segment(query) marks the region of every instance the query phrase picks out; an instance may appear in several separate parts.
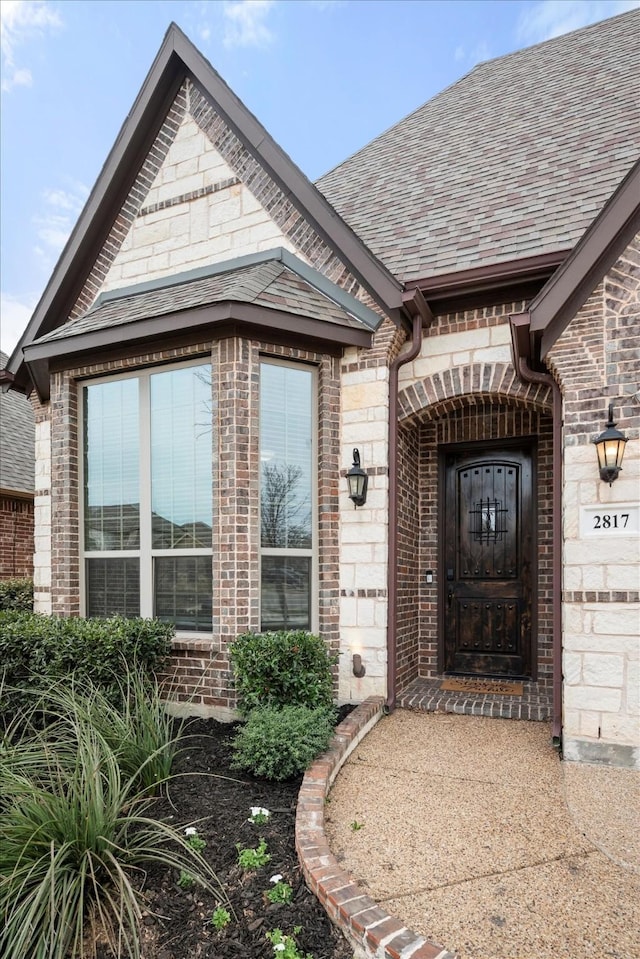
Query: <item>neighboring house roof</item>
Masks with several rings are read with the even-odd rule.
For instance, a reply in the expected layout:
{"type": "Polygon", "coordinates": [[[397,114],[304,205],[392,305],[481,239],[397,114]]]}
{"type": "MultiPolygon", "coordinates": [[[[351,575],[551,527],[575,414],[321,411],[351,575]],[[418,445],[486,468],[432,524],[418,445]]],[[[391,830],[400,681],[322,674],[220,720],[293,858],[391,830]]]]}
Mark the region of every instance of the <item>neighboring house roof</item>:
{"type": "MultiPolygon", "coordinates": [[[[0,391],[0,490],[10,492],[34,493],[35,447],[35,423],[33,410],[28,398],[14,392],[4,392],[0,391]]],[[[0,370],[5,368],[8,358],[6,354],[0,352],[0,370]]]]}
{"type": "Polygon", "coordinates": [[[370,346],[372,332],[382,321],[377,314],[285,250],[277,249],[173,276],[102,294],[90,311],[26,345],[23,349],[33,380],[43,398],[48,396],[48,361],[53,357],[85,354],[111,348],[116,330],[121,345],[171,335],[182,328],[192,329],[241,321],[245,324],[324,342],[329,350],[346,345],[370,346]]]}
{"type": "Polygon", "coordinates": [[[318,187],[347,222],[391,272],[406,282],[559,251],[569,251],[588,227],[640,154],[640,9],[494,60],[482,64],[317,181],[318,187]]]}

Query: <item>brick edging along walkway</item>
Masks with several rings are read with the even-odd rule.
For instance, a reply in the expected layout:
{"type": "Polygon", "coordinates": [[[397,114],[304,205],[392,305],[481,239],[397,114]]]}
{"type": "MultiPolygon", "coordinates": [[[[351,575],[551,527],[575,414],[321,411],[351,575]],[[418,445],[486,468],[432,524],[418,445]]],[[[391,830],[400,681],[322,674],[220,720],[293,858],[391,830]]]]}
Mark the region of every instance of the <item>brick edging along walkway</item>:
{"type": "Polygon", "coordinates": [[[315,761],[305,774],[299,794],[296,817],[296,849],[306,882],[322,904],[330,918],[342,931],[354,949],[357,959],[456,959],[453,954],[409,929],[379,906],[359,888],[352,878],[340,865],[328,846],[324,828],[325,799],[340,769],[352,751],[383,715],[384,701],[383,697],[370,697],[353,711],[337,728],[329,750],[315,761]]]}

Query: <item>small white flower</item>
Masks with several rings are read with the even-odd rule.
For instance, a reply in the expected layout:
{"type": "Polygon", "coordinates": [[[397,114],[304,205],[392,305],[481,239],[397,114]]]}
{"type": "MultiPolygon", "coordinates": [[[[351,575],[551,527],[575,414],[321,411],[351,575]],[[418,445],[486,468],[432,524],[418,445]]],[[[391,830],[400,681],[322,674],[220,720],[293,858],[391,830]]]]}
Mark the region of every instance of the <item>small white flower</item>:
{"type": "Polygon", "coordinates": [[[270,882],[276,884],[282,880],[283,876],[280,874],[275,874],[270,878],[270,882]]]}
{"type": "Polygon", "coordinates": [[[194,827],[188,827],[184,830],[186,837],[198,835],[197,834],[197,829],[194,827]]]}
{"type": "Polygon", "coordinates": [[[274,951],[279,952],[284,951],[286,947],[285,943],[276,943],[274,946],[274,951]]]}
{"type": "Polygon", "coordinates": [[[248,821],[253,822],[257,819],[268,819],[270,815],[269,810],[263,807],[253,806],[249,808],[251,814],[248,821]]]}

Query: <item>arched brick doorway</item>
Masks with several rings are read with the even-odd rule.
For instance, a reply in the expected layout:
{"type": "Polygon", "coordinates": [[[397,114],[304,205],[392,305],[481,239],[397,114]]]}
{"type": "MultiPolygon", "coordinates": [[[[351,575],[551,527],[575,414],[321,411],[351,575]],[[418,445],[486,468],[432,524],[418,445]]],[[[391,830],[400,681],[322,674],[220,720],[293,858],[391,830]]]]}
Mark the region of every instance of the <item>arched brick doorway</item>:
{"type": "Polygon", "coordinates": [[[551,398],[547,388],[520,383],[506,363],[452,369],[410,386],[401,392],[399,407],[402,414],[398,434],[399,471],[397,645],[397,685],[399,705],[425,705],[425,699],[436,709],[441,681],[453,663],[446,653],[445,632],[450,625],[445,615],[446,595],[443,543],[445,485],[443,481],[443,457],[459,450],[483,454],[490,449],[498,456],[517,448],[531,451],[533,500],[531,514],[533,567],[530,659],[522,673],[524,695],[517,701],[505,696],[493,708],[468,697],[464,711],[538,718],[549,716],[552,688],[552,494],[552,437],[551,398]]]}

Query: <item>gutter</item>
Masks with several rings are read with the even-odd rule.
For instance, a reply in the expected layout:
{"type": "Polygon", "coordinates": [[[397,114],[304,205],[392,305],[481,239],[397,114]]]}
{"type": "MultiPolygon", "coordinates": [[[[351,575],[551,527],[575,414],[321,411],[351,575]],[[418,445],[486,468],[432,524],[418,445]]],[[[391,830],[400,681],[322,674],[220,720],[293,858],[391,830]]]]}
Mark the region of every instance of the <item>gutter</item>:
{"type": "Polygon", "coordinates": [[[552,737],[556,746],[561,747],[562,725],[562,521],[562,394],[554,377],[548,372],[534,371],[529,364],[530,350],[525,344],[529,343],[529,313],[510,317],[514,362],[519,378],[525,382],[545,385],[551,387],[553,402],[552,419],[553,423],[552,444],[553,477],[552,482],[552,630],[553,672],[552,737]]]}
{"type": "Polygon", "coordinates": [[[426,301],[419,290],[403,294],[403,304],[412,316],[412,343],[409,351],[396,357],[390,365],[389,384],[389,501],[388,590],[387,635],[387,697],[385,709],[390,713],[395,708],[397,667],[397,602],[398,580],[397,563],[398,541],[397,529],[398,525],[398,461],[397,448],[398,426],[398,384],[400,367],[415,359],[421,348],[423,326],[428,327],[434,318],[426,301]]]}

